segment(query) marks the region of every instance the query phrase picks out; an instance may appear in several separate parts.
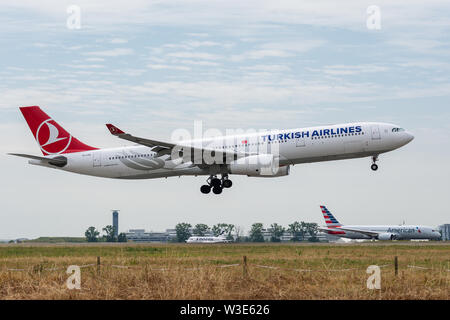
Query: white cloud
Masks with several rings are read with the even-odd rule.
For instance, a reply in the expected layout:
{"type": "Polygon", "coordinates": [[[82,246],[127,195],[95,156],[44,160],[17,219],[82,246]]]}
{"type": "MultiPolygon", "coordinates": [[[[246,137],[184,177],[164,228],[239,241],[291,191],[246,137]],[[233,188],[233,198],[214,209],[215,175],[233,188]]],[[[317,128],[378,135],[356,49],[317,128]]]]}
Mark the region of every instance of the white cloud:
{"type": "Polygon", "coordinates": [[[97,58],[86,58],[85,61],[94,62],[102,62],[106,60],[103,58],[99,58],[95,57],[97,58]]]}
{"type": "Polygon", "coordinates": [[[261,59],[270,57],[275,58],[284,58],[293,56],[293,54],[289,52],[283,50],[269,49],[263,49],[259,50],[253,50],[245,52],[244,54],[234,55],[231,57],[231,61],[238,62],[248,59],[261,59]]]}
{"type": "Polygon", "coordinates": [[[134,51],[132,49],[122,48],[114,48],[116,49],[98,51],[94,51],[85,53],[83,53],[84,55],[95,56],[113,57],[129,55],[133,54],[134,51]]]}
{"type": "Polygon", "coordinates": [[[162,52],[163,49],[180,49],[189,50],[192,48],[188,45],[179,43],[177,44],[168,43],[161,46],[163,47],[160,48],[153,48],[153,51],[158,50],[162,52]]]}
{"type": "Polygon", "coordinates": [[[167,53],[167,56],[171,57],[180,58],[196,59],[213,60],[217,60],[222,58],[218,55],[204,52],[192,52],[186,51],[188,52],[175,52],[167,53]]]}
{"type": "Polygon", "coordinates": [[[110,43],[115,44],[123,44],[128,42],[128,40],[127,39],[117,38],[113,38],[115,39],[111,39],[110,42],[110,43]]]}
{"type": "Polygon", "coordinates": [[[389,70],[389,68],[384,66],[372,65],[332,65],[323,67],[322,71],[326,74],[333,75],[354,75],[364,73],[371,73],[384,72],[389,70]]]}
{"type": "Polygon", "coordinates": [[[37,42],[32,44],[34,45],[33,46],[40,48],[56,47],[56,45],[51,43],[47,43],[37,42]]]}
{"type": "MultiPolygon", "coordinates": [[[[277,1],[269,0],[226,1],[218,0],[176,0],[156,1],[134,0],[123,1],[119,0],[100,1],[78,0],[77,5],[81,7],[82,21],[82,26],[90,26],[92,30],[104,28],[119,29],[122,24],[136,24],[174,26],[247,26],[259,24],[283,24],[324,26],[350,29],[366,32],[367,7],[374,3],[366,1],[354,0],[342,2],[338,5],[332,0],[311,1],[305,0],[281,0],[277,1]]],[[[378,0],[376,4],[381,8],[382,18],[382,29],[406,28],[419,25],[426,26],[433,24],[440,28],[447,28],[450,24],[447,13],[450,5],[447,0],[428,0],[425,6],[421,0],[402,0],[398,1],[378,0]]],[[[47,19],[52,17],[52,22],[61,21],[63,16],[67,15],[65,10],[72,2],[68,0],[42,0],[38,2],[26,0],[17,0],[2,4],[5,9],[12,9],[26,10],[44,15],[47,19]]],[[[187,32],[190,37],[207,37],[209,32],[187,32]]]]}
{"type": "Polygon", "coordinates": [[[71,50],[79,50],[85,47],[86,46],[80,45],[76,46],[72,46],[66,47],[66,49],[71,50]]]}
{"type": "Polygon", "coordinates": [[[177,60],[177,62],[184,64],[192,65],[205,66],[212,66],[210,67],[218,66],[221,64],[217,62],[208,61],[190,60],[177,60]]]}
{"type": "Polygon", "coordinates": [[[15,80],[28,81],[44,81],[49,79],[51,77],[46,76],[42,76],[26,75],[16,75],[10,78],[11,79],[15,80]]]}
{"type": "MultiPolygon", "coordinates": [[[[449,44],[446,42],[435,39],[425,38],[421,34],[411,33],[406,33],[399,37],[394,37],[386,42],[389,45],[402,47],[408,50],[420,53],[439,53],[443,47],[449,44]]],[[[449,53],[450,51],[448,49],[444,52],[449,53]]]]}
{"type": "Polygon", "coordinates": [[[301,53],[306,52],[319,47],[323,46],[327,43],[325,40],[317,39],[309,39],[302,37],[300,38],[296,38],[292,40],[288,41],[280,42],[270,42],[262,44],[261,48],[269,50],[282,50],[292,52],[301,53]]]}
{"type": "Polygon", "coordinates": [[[401,63],[397,63],[397,65],[406,68],[414,68],[435,69],[446,69],[450,68],[450,63],[434,60],[408,60],[410,61],[405,61],[401,63]]]}
{"type": "Polygon", "coordinates": [[[240,62],[249,59],[279,58],[286,58],[296,56],[324,45],[326,42],[322,40],[314,40],[303,39],[294,41],[294,40],[283,42],[272,42],[261,44],[258,49],[252,50],[247,51],[241,54],[231,56],[231,61],[240,62]]]}
{"type": "Polygon", "coordinates": [[[154,64],[148,64],[147,67],[151,69],[158,70],[166,69],[170,70],[174,70],[189,71],[190,69],[189,67],[181,66],[170,65],[154,64]]]}
{"type": "Polygon", "coordinates": [[[92,64],[87,65],[79,64],[81,65],[75,64],[70,65],[64,64],[64,66],[67,66],[71,68],[82,69],[97,69],[106,67],[104,65],[92,64]]]}
{"type": "Polygon", "coordinates": [[[258,64],[260,65],[256,65],[240,67],[240,69],[245,70],[255,71],[268,72],[284,72],[289,71],[292,69],[288,66],[284,65],[272,65],[258,64]]]}
{"type": "Polygon", "coordinates": [[[193,48],[204,47],[220,47],[229,48],[233,47],[233,44],[231,43],[223,43],[212,41],[185,41],[184,43],[189,47],[193,48]]]}
{"type": "Polygon", "coordinates": [[[209,36],[208,33],[187,33],[188,36],[193,37],[197,37],[204,38],[209,36]]]}

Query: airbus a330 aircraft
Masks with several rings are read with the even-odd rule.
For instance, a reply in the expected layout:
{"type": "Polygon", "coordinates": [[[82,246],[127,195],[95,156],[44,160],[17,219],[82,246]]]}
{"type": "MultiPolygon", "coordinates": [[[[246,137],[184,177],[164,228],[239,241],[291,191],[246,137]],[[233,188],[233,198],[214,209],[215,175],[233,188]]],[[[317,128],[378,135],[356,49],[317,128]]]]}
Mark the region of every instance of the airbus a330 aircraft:
{"type": "Polygon", "coordinates": [[[220,194],[224,188],[229,188],[233,185],[228,175],[233,174],[254,177],[273,177],[288,176],[291,165],[315,162],[367,157],[372,157],[372,170],[378,170],[377,160],[380,154],[395,150],[409,143],[414,138],[412,134],[396,125],[386,123],[364,122],[295,129],[270,131],[265,132],[182,141],[175,143],[137,137],[125,132],[110,124],[106,125],[113,136],[139,144],[134,146],[100,149],[84,144],[70,134],[37,106],[20,107],[20,109],[44,156],[12,153],[12,155],[30,158],[29,163],[81,174],[102,177],[124,179],[147,179],[188,175],[208,175],[207,184],[201,186],[201,192],[207,194],[212,190],[215,194],[220,194]]]}
{"type": "Polygon", "coordinates": [[[322,231],[335,236],[352,239],[366,239],[389,240],[400,240],[423,239],[437,240],[441,238],[441,234],[436,230],[431,227],[426,226],[408,225],[401,225],[397,226],[393,225],[368,225],[364,226],[354,225],[342,225],[337,220],[325,206],[320,206],[322,212],[326,223],[327,228],[318,228],[322,231]]]}

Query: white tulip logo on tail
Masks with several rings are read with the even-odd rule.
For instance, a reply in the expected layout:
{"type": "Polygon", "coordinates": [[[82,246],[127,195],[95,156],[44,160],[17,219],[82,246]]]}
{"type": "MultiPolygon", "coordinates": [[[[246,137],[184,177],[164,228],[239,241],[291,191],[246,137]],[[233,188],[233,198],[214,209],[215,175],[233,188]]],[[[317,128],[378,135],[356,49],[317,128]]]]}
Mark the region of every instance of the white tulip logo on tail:
{"type": "Polygon", "coordinates": [[[47,119],[40,124],[37,130],[36,135],[36,139],[40,147],[43,152],[49,155],[56,154],[60,154],[67,150],[72,140],[72,136],[69,134],[52,119],[47,119]]]}

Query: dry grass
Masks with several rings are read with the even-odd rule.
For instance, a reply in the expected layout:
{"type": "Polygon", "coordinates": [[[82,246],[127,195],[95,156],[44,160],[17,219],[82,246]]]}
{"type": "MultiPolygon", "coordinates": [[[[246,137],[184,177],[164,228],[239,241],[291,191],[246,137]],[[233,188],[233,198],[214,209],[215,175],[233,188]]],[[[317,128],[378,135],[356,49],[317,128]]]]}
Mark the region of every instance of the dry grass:
{"type": "Polygon", "coordinates": [[[442,243],[399,243],[392,244],[328,245],[250,245],[246,244],[206,245],[39,245],[14,245],[0,246],[0,299],[7,299],[449,299],[450,269],[450,245],[442,243]],[[82,290],[68,290],[65,284],[68,276],[65,272],[68,265],[96,264],[97,256],[101,256],[102,265],[99,272],[95,266],[82,268],[81,279],[82,290]],[[366,268],[373,264],[386,267],[382,268],[382,290],[367,290],[366,285],[367,277],[366,268]],[[242,261],[244,255],[248,256],[248,276],[244,276],[242,261]],[[394,256],[399,256],[399,276],[394,275],[394,256]],[[408,268],[409,264],[430,269],[418,269],[408,268]],[[314,272],[301,272],[294,269],[308,269],[314,272]],[[278,269],[262,268],[257,265],[271,266],[278,269]],[[123,265],[129,268],[116,268],[111,265],[123,265]],[[231,264],[240,264],[239,266],[219,267],[231,264]],[[12,268],[26,271],[7,271],[12,268]],[[352,269],[344,271],[329,271],[341,269],[352,269]]]}

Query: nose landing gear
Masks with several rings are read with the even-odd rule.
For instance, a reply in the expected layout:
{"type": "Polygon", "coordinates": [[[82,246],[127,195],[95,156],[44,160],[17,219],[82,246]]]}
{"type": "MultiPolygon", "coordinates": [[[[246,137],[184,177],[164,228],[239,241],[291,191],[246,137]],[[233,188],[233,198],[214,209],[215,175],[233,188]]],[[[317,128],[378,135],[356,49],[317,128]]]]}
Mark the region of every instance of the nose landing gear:
{"type": "Polygon", "coordinates": [[[378,165],[376,163],[378,160],[378,156],[374,156],[372,157],[373,165],[372,163],[371,168],[373,171],[377,171],[378,169],[378,165]]]}
{"type": "Polygon", "coordinates": [[[232,181],[228,179],[228,175],[222,175],[221,179],[217,178],[217,176],[210,176],[207,180],[207,184],[201,186],[200,191],[204,194],[209,194],[212,188],[212,190],[214,194],[221,194],[223,190],[223,188],[231,188],[232,184],[232,181]]]}

